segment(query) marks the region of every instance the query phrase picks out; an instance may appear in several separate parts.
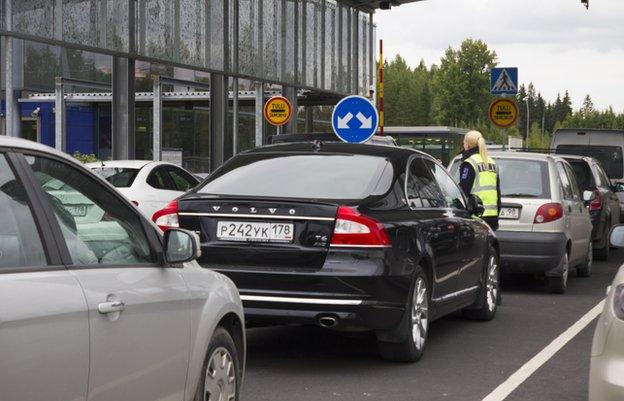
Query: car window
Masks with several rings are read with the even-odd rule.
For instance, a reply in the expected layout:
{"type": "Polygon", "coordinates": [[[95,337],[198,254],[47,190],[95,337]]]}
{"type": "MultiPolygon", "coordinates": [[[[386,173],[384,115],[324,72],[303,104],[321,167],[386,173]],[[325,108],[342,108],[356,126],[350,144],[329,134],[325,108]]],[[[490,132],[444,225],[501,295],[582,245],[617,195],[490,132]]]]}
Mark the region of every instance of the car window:
{"type": "Polygon", "coordinates": [[[563,164],[565,165],[563,165],[568,176],[568,178],[572,192],[572,193],[574,200],[580,200],[581,198],[581,194],[579,186],[577,182],[577,180],[573,171],[569,165],[563,164]]]}
{"type": "Polygon", "coordinates": [[[30,204],[23,185],[15,177],[4,155],[0,153],[0,216],[2,216],[2,224],[0,224],[0,268],[33,267],[45,266],[47,262],[39,233],[32,214],[30,204]]]}
{"type": "Polygon", "coordinates": [[[151,172],[147,179],[147,183],[154,188],[164,190],[176,190],[176,189],[171,181],[167,176],[163,167],[158,167],[151,172]]]}
{"type": "Polygon", "coordinates": [[[406,184],[406,195],[410,206],[414,208],[424,207],[425,208],[441,208],[446,207],[445,197],[443,193],[431,172],[426,166],[420,157],[414,157],[408,168],[408,174],[406,184]]]}
{"type": "Polygon", "coordinates": [[[193,177],[188,173],[181,169],[174,167],[168,167],[167,171],[177,190],[185,192],[195,187],[199,183],[198,180],[193,177]]]}
{"type": "Polygon", "coordinates": [[[556,149],[557,153],[562,154],[569,154],[592,157],[600,162],[608,174],[609,177],[618,178],[622,178],[624,169],[622,146],[617,146],[575,145],[559,145],[556,149]]]}
{"type": "Polygon", "coordinates": [[[49,158],[28,156],[27,159],[38,181],[47,195],[60,227],[74,265],[132,265],[156,262],[156,257],[150,248],[138,214],[125,204],[110,191],[86,174],[67,164],[49,158]]]}
{"type": "Polygon", "coordinates": [[[229,160],[225,165],[214,172],[198,189],[198,193],[239,196],[285,197],[302,199],[357,200],[376,194],[384,194],[390,190],[390,180],[385,188],[379,187],[380,178],[385,171],[392,172],[392,164],[384,157],[354,154],[342,154],[306,153],[300,154],[276,152],[258,153],[240,154],[229,160]]]}
{"type": "Polygon", "coordinates": [[[592,172],[588,163],[583,160],[568,160],[568,161],[572,168],[574,175],[579,186],[584,190],[586,190],[595,187],[594,176],[592,172]]]}
{"type": "Polygon", "coordinates": [[[462,191],[443,167],[437,163],[430,160],[423,160],[434,176],[444,196],[446,206],[461,209],[465,208],[465,203],[462,191]]]}
{"type": "Polygon", "coordinates": [[[131,187],[137,175],[138,175],[139,169],[131,168],[109,167],[95,167],[90,169],[96,174],[107,180],[109,182],[114,186],[118,188],[126,188],[131,187]]]}
{"type": "Polygon", "coordinates": [[[544,161],[529,159],[499,157],[495,158],[499,174],[499,179],[501,194],[502,197],[531,198],[539,198],[546,199],[550,198],[550,190],[549,169],[548,164],[544,161]]]}
{"type": "Polygon", "coordinates": [[[597,172],[601,182],[601,186],[607,187],[611,187],[611,182],[609,178],[604,170],[600,164],[601,163],[597,163],[595,166],[597,172]]]}
{"type": "Polygon", "coordinates": [[[562,187],[562,194],[565,200],[573,200],[573,192],[571,184],[562,162],[557,162],[556,164],[561,183],[562,187]]]}

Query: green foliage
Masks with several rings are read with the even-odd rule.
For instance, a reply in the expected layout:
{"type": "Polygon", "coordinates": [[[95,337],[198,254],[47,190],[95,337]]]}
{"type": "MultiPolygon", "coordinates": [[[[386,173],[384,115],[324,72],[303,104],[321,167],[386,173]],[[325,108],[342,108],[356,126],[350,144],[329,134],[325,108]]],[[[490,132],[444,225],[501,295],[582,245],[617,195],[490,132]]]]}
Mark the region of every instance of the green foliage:
{"type": "Polygon", "coordinates": [[[93,154],[83,154],[79,151],[75,151],[72,155],[73,157],[82,163],[88,163],[99,162],[100,160],[93,154]]]}
{"type": "MultiPolygon", "coordinates": [[[[439,66],[435,64],[428,68],[422,60],[416,68],[411,68],[400,55],[385,65],[385,122],[386,126],[444,125],[476,129],[483,133],[487,140],[497,143],[503,143],[503,132],[491,124],[487,115],[488,106],[494,98],[489,92],[489,70],[497,65],[497,54],[480,40],[466,39],[458,49],[448,48],[440,61],[439,66]]],[[[525,138],[526,146],[533,148],[548,148],[552,134],[557,129],[566,127],[624,129],[624,113],[618,114],[611,108],[602,111],[596,110],[590,96],[586,96],[582,107],[577,111],[573,111],[570,93],[566,90],[552,102],[546,101],[532,83],[520,86],[516,99],[519,107],[518,124],[507,130],[506,135],[525,138]],[[529,128],[527,138],[527,111],[529,128]]]]}

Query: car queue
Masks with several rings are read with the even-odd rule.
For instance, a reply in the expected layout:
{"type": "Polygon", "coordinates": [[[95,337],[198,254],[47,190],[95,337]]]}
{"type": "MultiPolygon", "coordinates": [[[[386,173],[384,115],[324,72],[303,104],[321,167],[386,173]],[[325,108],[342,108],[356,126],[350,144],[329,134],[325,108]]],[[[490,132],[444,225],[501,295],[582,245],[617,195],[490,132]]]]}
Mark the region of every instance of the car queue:
{"type": "MultiPolygon", "coordinates": [[[[590,276],[595,243],[622,246],[605,238],[611,230],[601,227],[599,237],[592,237],[592,222],[607,220],[590,218],[600,188],[582,188],[570,160],[566,156],[509,152],[491,153],[499,169],[501,197],[500,229],[495,233],[479,216],[486,210],[478,197],[465,195],[453,178],[457,161],[448,170],[428,154],[395,146],[296,140],[263,147],[237,154],[198,185],[154,213],[152,225],[128,199],[116,192],[112,186],[63,154],[31,142],[8,138],[0,140],[1,205],[15,222],[2,227],[0,289],[3,324],[0,328],[1,369],[0,388],[9,389],[7,399],[44,399],[53,387],[57,399],[97,398],[101,400],[144,399],[238,399],[245,367],[245,327],[270,324],[309,324],[344,332],[372,331],[377,338],[380,355],[387,360],[413,362],[423,356],[431,321],[458,310],[468,319],[494,320],[501,296],[499,275],[522,272],[544,277],[551,292],[564,293],[571,268],[580,276],[590,276]],[[44,353],[45,364],[32,358],[44,353]],[[158,343],[141,344],[145,337],[158,343]]],[[[613,289],[609,299],[622,301],[621,283],[613,289]]],[[[618,308],[608,323],[617,327],[622,312],[618,308]]],[[[606,366],[596,351],[593,366],[606,366]]],[[[592,383],[601,383],[600,374],[592,370],[592,383]]],[[[609,394],[620,394],[616,383],[609,394]]]]}

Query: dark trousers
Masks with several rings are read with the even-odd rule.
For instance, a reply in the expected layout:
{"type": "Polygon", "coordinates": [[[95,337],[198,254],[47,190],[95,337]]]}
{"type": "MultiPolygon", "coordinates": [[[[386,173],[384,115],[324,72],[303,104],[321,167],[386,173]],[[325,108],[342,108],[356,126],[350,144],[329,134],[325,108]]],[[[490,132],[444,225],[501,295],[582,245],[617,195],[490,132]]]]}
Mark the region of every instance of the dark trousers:
{"type": "Polygon", "coordinates": [[[499,226],[498,221],[498,217],[483,217],[483,219],[494,231],[498,230],[499,226]]]}

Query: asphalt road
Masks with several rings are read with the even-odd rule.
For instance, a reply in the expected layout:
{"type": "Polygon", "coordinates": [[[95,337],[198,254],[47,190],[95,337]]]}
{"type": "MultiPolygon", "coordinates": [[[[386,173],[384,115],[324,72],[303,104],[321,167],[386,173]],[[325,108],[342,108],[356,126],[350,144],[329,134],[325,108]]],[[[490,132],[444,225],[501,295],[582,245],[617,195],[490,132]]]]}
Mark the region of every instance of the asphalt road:
{"type": "MultiPolygon", "coordinates": [[[[514,279],[503,283],[503,302],[492,322],[473,322],[453,314],[431,324],[427,348],[423,359],[415,364],[401,364],[385,362],[379,358],[374,337],[366,335],[350,337],[311,327],[290,326],[250,329],[247,333],[248,343],[247,368],[242,397],[242,401],[373,400],[409,401],[424,400],[481,400],[604,298],[605,290],[624,261],[624,252],[612,252],[610,262],[594,262],[592,278],[577,278],[572,272],[567,293],[563,295],[548,294],[542,282],[528,279],[514,279]]],[[[587,399],[590,348],[596,320],[595,320],[510,394],[507,400],[522,401],[581,401],[587,399]]]]}

